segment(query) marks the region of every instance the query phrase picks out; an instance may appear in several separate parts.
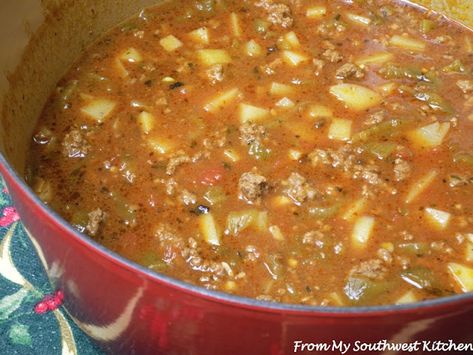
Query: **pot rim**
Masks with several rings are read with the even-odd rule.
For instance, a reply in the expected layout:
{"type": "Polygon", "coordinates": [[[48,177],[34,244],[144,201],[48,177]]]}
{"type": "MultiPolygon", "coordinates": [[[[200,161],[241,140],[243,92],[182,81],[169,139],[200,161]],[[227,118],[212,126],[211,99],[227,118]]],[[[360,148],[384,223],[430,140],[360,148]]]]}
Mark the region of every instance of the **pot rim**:
{"type": "Polygon", "coordinates": [[[61,216],[51,208],[43,203],[40,199],[19,175],[8,162],[3,153],[0,152],[0,167],[4,174],[9,176],[35,207],[43,210],[59,226],[65,231],[68,236],[74,238],[95,253],[107,257],[118,266],[138,275],[142,275],[152,280],[197,297],[202,297],[209,301],[224,303],[237,307],[242,307],[263,312],[279,313],[283,312],[298,313],[306,315],[329,316],[338,316],[338,317],[359,315],[373,316],[379,313],[401,313],[451,305],[457,303],[465,303],[469,301],[473,304],[473,292],[438,298],[414,303],[397,305],[367,306],[356,307],[312,306],[264,301],[225,293],[220,291],[209,290],[166,275],[155,272],[128,259],[105,247],[86,235],[81,233],[75,229],[61,216]]]}

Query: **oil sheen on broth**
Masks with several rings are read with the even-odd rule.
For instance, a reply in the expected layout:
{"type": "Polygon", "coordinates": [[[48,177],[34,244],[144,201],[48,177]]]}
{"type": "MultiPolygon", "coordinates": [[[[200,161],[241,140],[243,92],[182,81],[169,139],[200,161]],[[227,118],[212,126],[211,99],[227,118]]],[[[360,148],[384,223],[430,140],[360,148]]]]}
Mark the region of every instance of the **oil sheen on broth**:
{"type": "Polygon", "coordinates": [[[86,52],[61,81],[46,106],[32,141],[27,179],[42,199],[77,228],[112,250],[151,269],[206,288],[269,301],[330,306],[376,305],[414,302],[473,290],[473,39],[470,31],[437,15],[390,1],[260,1],[203,0],[182,2],[176,1],[148,9],[106,34],[86,52]]]}

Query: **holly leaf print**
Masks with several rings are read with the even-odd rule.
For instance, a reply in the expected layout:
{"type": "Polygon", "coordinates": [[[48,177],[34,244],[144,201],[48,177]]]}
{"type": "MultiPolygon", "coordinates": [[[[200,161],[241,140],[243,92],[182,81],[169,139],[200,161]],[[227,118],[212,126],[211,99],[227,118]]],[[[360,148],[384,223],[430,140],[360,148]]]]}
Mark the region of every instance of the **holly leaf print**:
{"type": "Polygon", "coordinates": [[[28,295],[28,291],[26,288],[22,288],[15,293],[11,295],[6,296],[0,299],[0,321],[8,319],[8,317],[20,307],[24,299],[28,295]]]}
{"type": "Polygon", "coordinates": [[[22,345],[31,347],[32,343],[31,335],[30,335],[29,331],[29,327],[25,325],[17,323],[16,323],[11,326],[11,327],[8,334],[11,342],[16,345],[22,345]]]}

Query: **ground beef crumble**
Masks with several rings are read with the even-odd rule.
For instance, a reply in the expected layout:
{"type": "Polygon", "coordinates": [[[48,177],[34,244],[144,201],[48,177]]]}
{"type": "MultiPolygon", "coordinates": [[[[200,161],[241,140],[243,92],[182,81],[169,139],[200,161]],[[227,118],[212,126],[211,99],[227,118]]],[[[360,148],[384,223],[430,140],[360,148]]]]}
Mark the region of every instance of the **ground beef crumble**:
{"type": "Polygon", "coordinates": [[[240,197],[250,203],[258,203],[261,199],[261,198],[268,189],[268,183],[265,177],[254,172],[246,172],[241,175],[238,186],[240,193],[239,192],[240,197]]]}

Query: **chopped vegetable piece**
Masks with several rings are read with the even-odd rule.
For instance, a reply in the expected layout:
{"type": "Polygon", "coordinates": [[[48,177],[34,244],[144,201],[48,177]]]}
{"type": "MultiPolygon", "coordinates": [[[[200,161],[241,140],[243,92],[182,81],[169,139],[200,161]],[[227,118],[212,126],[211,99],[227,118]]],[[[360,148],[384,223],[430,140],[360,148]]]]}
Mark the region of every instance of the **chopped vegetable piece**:
{"type": "Polygon", "coordinates": [[[420,29],[422,33],[426,34],[432,31],[435,27],[435,23],[431,20],[427,19],[423,19],[421,22],[421,24],[420,29]]]}
{"type": "Polygon", "coordinates": [[[209,202],[212,206],[220,204],[225,201],[227,197],[222,187],[220,186],[211,186],[204,195],[204,199],[209,202]]]}
{"type": "Polygon", "coordinates": [[[263,54],[263,50],[261,46],[255,41],[253,40],[251,40],[247,42],[245,46],[245,51],[248,56],[253,57],[257,57],[262,55],[263,54]]]}
{"type": "Polygon", "coordinates": [[[260,231],[268,231],[268,219],[267,212],[263,211],[259,211],[254,209],[250,209],[241,211],[229,213],[227,218],[226,231],[225,233],[230,235],[237,236],[239,233],[248,228],[251,227],[255,228],[260,231]]]}
{"type": "Polygon", "coordinates": [[[230,20],[231,28],[233,36],[238,38],[242,36],[242,31],[239,18],[237,14],[233,12],[230,15],[230,20]]]}
{"type": "Polygon", "coordinates": [[[349,207],[342,216],[342,220],[343,219],[347,221],[351,221],[360,214],[362,213],[365,208],[367,203],[367,198],[363,197],[353,202],[349,207]]]}
{"type": "Polygon", "coordinates": [[[215,97],[210,101],[204,105],[204,110],[211,113],[215,113],[222,109],[227,105],[242,95],[238,88],[232,88],[215,97]]]}
{"type": "Polygon", "coordinates": [[[438,173],[436,170],[432,170],[422,177],[422,178],[415,182],[409,190],[405,200],[406,203],[411,203],[423,192],[429,187],[438,175],[438,173]]]}
{"type": "Polygon", "coordinates": [[[448,263],[448,269],[450,273],[461,288],[463,292],[473,292],[473,268],[461,264],[455,263],[448,263]]]}
{"type": "Polygon", "coordinates": [[[333,118],[328,133],[328,137],[333,140],[347,141],[351,138],[352,124],[352,120],[333,118]]]}
{"type": "Polygon", "coordinates": [[[381,65],[390,62],[394,60],[394,56],[392,53],[388,52],[377,52],[379,53],[375,53],[365,56],[361,57],[355,61],[356,64],[361,66],[362,65],[381,65]]]}
{"type": "Polygon", "coordinates": [[[199,221],[200,230],[206,242],[212,245],[220,245],[220,234],[215,220],[211,212],[200,216],[199,221]]]}
{"type": "Polygon", "coordinates": [[[409,127],[413,123],[407,120],[394,119],[386,121],[374,125],[366,129],[355,134],[352,139],[352,142],[367,141],[375,137],[379,137],[388,138],[393,136],[398,135],[402,132],[404,128],[409,127]]]}
{"type": "Polygon", "coordinates": [[[404,36],[394,35],[396,36],[391,37],[390,42],[389,40],[390,45],[403,49],[409,50],[410,51],[421,52],[425,51],[426,47],[426,43],[423,41],[404,36]]]}
{"type": "Polygon", "coordinates": [[[197,51],[197,55],[199,60],[203,65],[207,66],[211,66],[217,64],[227,64],[232,62],[232,59],[226,50],[222,49],[202,49],[197,51]]]}
{"type": "Polygon", "coordinates": [[[96,99],[91,102],[81,109],[81,112],[85,114],[89,117],[93,119],[98,123],[104,122],[110,115],[116,107],[116,102],[106,99],[96,99]]]}
{"type": "Polygon", "coordinates": [[[183,46],[183,44],[179,39],[172,35],[168,35],[160,40],[159,42],[162,47],[168,52],[172,52],[183,46]]]}
{"type": "Polygon", "coordinates": [[[258,122],[264,120],[270,115],[270,111],[267,109],[262,108],[247,104],[246,104],[241,103],[239,107],[239,118],[241,123],[252,122],[258,122]]]}
{"type": "Polygon", "coordinates": [[[469,262],[473,262],[473,242],[468,242],[470,241],[466,242],[465,253],[465,261],[469,262]]]}
{"type": "Polygon", "coordinates": [[[459,152],[454,154],[453,159],[454,163],[461,164],[466,164],[473,167],[473,154],[468,153],[464,152],[459,152]]]}
{"type": "Polygon", "coordinates": [[[225,150],[223,153],[225,157],[229,160],[234,163],[238,162],[241,158],[237,151],[233,149],[230,148],[230,149],[225,150]]]}
{"type": "Polygon", "coordinates": [[[269,231],[273,237],[275,239],[279,241],[284,241],[285,239],[284,235],[283,234],[278,226],[273,225],[269,227],[269,231]]]}
{"type": "Polygon", "coordinates": [[[193,40],[195,42],[200,43],[205,45],[209,44],[210,40],[209,32],[207,28],[208,27],[201,27],[188,33],[189,38],[193,40]]]}
{"type": "Polygon", "coordinates": [[[302,152],[299,151],[294,149],[290,149],[288,152],[288,155],[290,159],[295,161],[299,160],[303,156],[302,152]]]}
{"type": "Polygon", "coordinates": [[[330,108],[326,106],[317,104],[314,104],[309,106],[307,113],[308,113],[309,117],[316,119],[321,118],[329,118],[333,117],[333,110],[330,108]]]}
{"type": "Polygon", "coordinates": [[[126,50],[120,57],[121,60],[130,62],[131,63],[138,63],[142,61],[143,59],[140,53],[134,48],[130,48],[126,50]]]}
{"type": "Polygon", "coordinates": [[[290,86],[291,85],[282,84],[275,82],[273,82],[270,87],[270,94],[274,96],[280,96],[278,97],[286,96],[290,94],[293,94],[295,91],[294,87],[290,86]]]}
{"type": "Polygon", "coordinates": [[[436,229],[441,230],[445,229],[448,225],[451,218],[451,214],[447,212],[432,208],[426,208],[425,210],[425,214],[427,218],[436,229]]]}
{"type": "Polygon", "coordinates": [[[439,111],[446,113],[451,113],[454,111],[453,110],[449,102],[448,102],[442,97],[438,94],[433,92],[418,91],[413,95],[419,100],[425,102],[434,110],[439,111]]]}
{"type": "Polygon", "coordinates": [[[356,111],[362,111],[378,105],[382,102],[382,98],[379,94],[374,91],[363,86],[358,85],[354,84],[343,84],[334,85],[330,89],[330,93],[336,97],[337,99],[341,101],[349,108],[356,111]]]}
{"type": "Polygon", "coordinates": [[[298,38],[295,32],[291,31],[282,36],[278,41],[278,47],[281,49],[296,49],[300,47],[300,43],[298,38]]]}
{"type": "Polygon", "coordinates": [[[147,137],[147,141],[148,145],[152,148],[152,150],[160,154],[161,154],[165,155],[170,153],[174,150],[175,146],[174,142],[166,138],[147,137]]]}
{"type": "Polygon", "coordinates": [[[289,50],[284,50],[282,53],[282,59],[289,65],[295,67],[302,63],[303,63],[309,60],[309,57],[305,54],[289,50]]]}
{"type": "Polygon", "coordinates": [[[417,288],[422,289],[432,289],[437,286],[438,282],[432,270],[428,268],[420,266],[414,266],[416,267],[409,268],[401,273],[401,278],[408,283],[417,288]]]}
{"type": "Polygon", "coordinates": [[[346,18],[351,22],[355,24],[360,25],[364,27],[368,27],[371,23],[371,19],[367,17],[351,13],[346,13],[346,18]]]}
{"type": "Polygon", "coordinates": [[[373,142],[363,145],[366,150],[380,159],[385,159],[389,157],[395,150],[397,147],[396,143],[390,142],[373,142]]]}
{"type": "Polygon", "coordinates": [[[408,136],[413,143],[421,147],[428,148],[432,148],[437,147],[441,145],[450,128],[450,123],[448,122],[439,123],[438,121],[433,123],[419,128],[412,131],[408,132],[408,136]]]}
{"type": "Polygon", "coordinates": [[[138,122],[140,126],[143,133],[145,134],[149,134],[152,130],[154,126],[155,121],[155,117],[151,113],[144,111],[139,114],[138,118],[138,122]]]}
{"type": "Polygon", "coordinates": [[[370,237],[374,229],[375,221],[374,217],[368,216],[363,216],[358,218],[355,222],[352,233],[352,242],[353,246],[359,249],[366,247],[370,237]]]}
{"type": "Polygon", "coordinates": [[[293,101],[286,97],[282,97],[278,102],[276,102],[275,106],[281,108],[285,108],[287,109],[292,108],[296,105],[295,104],[293,101]]]}
{"type": "Polygon", "coordinates": [[[317,20],[321,19],[325,16],[327,12],[327,8],[324,6],[313,6],[306,9],[306,17],[313,20],[317,20]]]}

